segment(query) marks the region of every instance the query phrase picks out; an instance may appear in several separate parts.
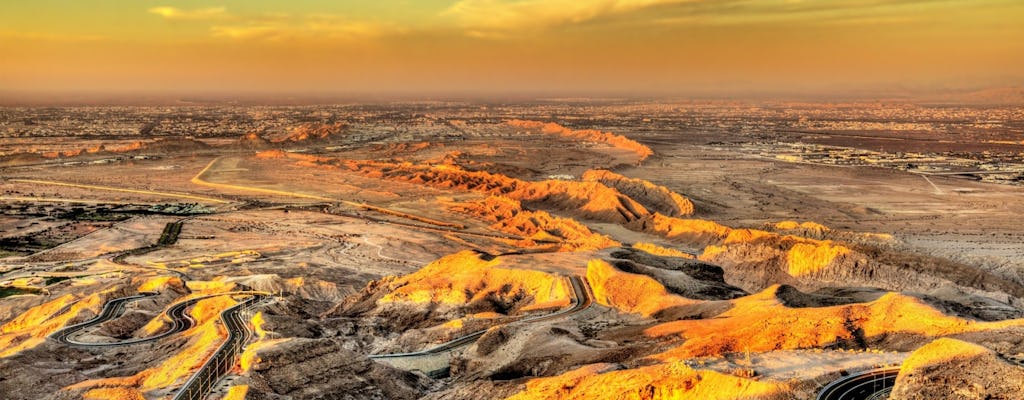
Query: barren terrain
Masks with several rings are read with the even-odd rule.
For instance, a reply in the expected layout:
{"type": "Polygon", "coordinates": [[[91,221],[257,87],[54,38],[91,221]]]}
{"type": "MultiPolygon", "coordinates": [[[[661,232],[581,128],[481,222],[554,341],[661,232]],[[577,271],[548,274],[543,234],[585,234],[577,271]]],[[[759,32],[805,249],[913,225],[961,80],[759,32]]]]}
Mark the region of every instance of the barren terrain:
{"type": "MultiPolygon", "coordinates": [[[[961,114],[944,124],[935,109],[905,105],[906,117],[882,117],[872,105],[850,105],[851,118],[837,120],[831,107],[729,108],[730,104],[612,103],[329,107],[331,118],[316,122],[288,121],[259,130],[190,136],[125,132],[50,140],[19,134],[0,149],[0,398],[104,399],[192,398],[543,399],[579,398],[810,399],[840,377],[884,367],[897,369],[890,398],[1023,398],[1024,318],[1024,188],[1012,179],[995,181],[960,173],[933,175],[874,161],[884,140],[889,152],[958,153],[970,162],[1012,165],[1024,152],[1017,112],[1000,108],[971,110],[981,120],[1003,119],[999,126],[967,123],[961,114]],[[873,151],[865,165],[830,159],[776,157],[766,151],[782,144],[839,146],[873,151]],[[223,358],[223,369],[207,365],[223,358]]],[[[13,117],[3,123],[15,130],[25,128],[13,117]]]]}

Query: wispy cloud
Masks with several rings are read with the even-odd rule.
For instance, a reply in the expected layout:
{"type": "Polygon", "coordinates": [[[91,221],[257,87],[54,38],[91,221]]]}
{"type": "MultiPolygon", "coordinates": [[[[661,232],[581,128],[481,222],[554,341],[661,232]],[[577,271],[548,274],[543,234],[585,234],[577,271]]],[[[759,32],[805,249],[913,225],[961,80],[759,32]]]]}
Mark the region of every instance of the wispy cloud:
{"type": "Polygon", "coordinates": [[[584,22],[604,17],[632,12],[656,6],[696,2],[700,0],[516,0],[512,1],[502,0],[461,0],[442,12],[442,16],[451,17],[470,34],[476,36],[500,35],[513,31],[535,28],[546,28],[559,25],[584,22]]]}
{"type": "Polygon", "coordinates": [[[307,38],[348,39],[372,37],[403,31],[400,27],[392,23],[355,20],[332,14],[312,14],[296,15],[270,12],[248,15],[231,13],[224,7],[215,7],[192,9],[183,9],[167,6],[149,8],[148,12],[172,21],[195,21],[208,23],[209,34],[214,37],[240,40],[253,39],[277,40],[289,38],[307,38]]]}
{"type": "Polygon", "coordinates": [[[281,34],[281,28],[270,25],[228,25],[226,26],[214,26],[210,28],[211,34],[216,37],[222,37],[234,39],[267,38],[279,37],[281,34]]]}
{"type": "Polygon", "coordinates": [[[536,31],[592,21],[641,16],[631,22],[639,26],[651,24],[666,25],[729,25],[755,23],[800,21],[810,23],[817,23],[823,20],[830,24],[869,24],[892,23],[915,20],[914,13],[931,4],[942,4],[944,0],[820,0],[816,1],[792,0],[460,0],[441,13],[442,17],[450,18],[470,36],[497,38],[516,36],[536,31]]]}
{"type": "Polygon", "coordinates": [[[216,37],[236,39],[261,39],[276,40],[288,38],[356,39],[376,37],[388,34],[400,33],[404,29],[394,24],[379,22],[353,20],[339,16],[327,14],[315,14],[306,16],[275,19],[256,18],[232,24],[216,25],[210,28],[211,34],[216,37]]]}
{"type": "Polygon", "coordinates": [[[168,20],[204,20],[223,19],[231,16],[225,7],[214,7],[191,9],[182,9],[170,6],[160,6],[151,8],[147,10],[150,13],[158,15],[168,20]]]}

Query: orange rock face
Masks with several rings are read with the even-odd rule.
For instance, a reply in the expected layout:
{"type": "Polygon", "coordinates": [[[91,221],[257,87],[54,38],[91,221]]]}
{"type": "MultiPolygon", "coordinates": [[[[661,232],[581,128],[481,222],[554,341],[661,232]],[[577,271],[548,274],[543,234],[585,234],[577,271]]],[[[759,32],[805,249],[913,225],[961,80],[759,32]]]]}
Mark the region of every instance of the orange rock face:
{"type": "Polygon", "coordinates": [[[243,373],[250,371],[253,366],[261,362],[259,355],[260,351],[280,344],[288,341],[288,338],[282,339],[265,339],[261,338],[257,341],[247,346],[239,357],[237,372],[243,373]]]}
{"type": "Polygon", "coordinates": [[[586,218],[623,223],[635,220],[649,214],[648,210],[629,197],[599,182],[577,182],[554,180],[534,182],[512,178],[499,174],[494,174],[483,171],[468,171],[453,165],[426,165],[407,163],[394,163],[374,161],[344,161],[345,167],[372,177],[422,184],[445,189],[454,189],[478,192],[491,195],[500,195],[520,201],[528,205],[535,204],[554,209],[569,211],[586,218]]]}
{"type": "MultiPolygon", "coordinates": [[[[849,248],[831,241],[819,240],[752,229],[734,229],[708,220],[673,218],[656,213],[641,220],[635,221],[629,225],[635,230],[657,234],[672,239],[676,239],[698,244],[707,244],[704,252],[699,258],[704,261],[722,264],[729,259],[735,259],[736,254],[773,254],[782,261],[773,266],[781,269],[793,277],[801,277],[815,273],[828,267],[841,258],[854,254],[849,248]]],[[[772,258],[765,256],[760,256],[759,261],[772,264],[772,258]]]]}
{"type": "Polygon", "coordinates": [[[792,246],[787,253],[788,273],[792,276],[797,277],[812,274],[819,271],[827,266],[840,257],[846,256],[850,254],[850,250],[843,246],[837,245],[827,242],[818,242],[816,243],[798,243],[792,246]]]}
{"type": "Polygon", "coordinates": [[[655,244],[643,242],[636,242],[631,247],[648,253],[653,255],[684,258],[695,259],[693,255],[671,248],[662,247],[655,244]]]}
{"type": "Polygon", "coordinates": [[[675,239],[695,243],[714,243],[726,238],[732,229],[712,221],[697,219],[685,219],[670,217],[656,213],[639,220],[633,221],[627,226],[634,230],[652,233],[671,239],[675,239]]]}
{"type": "Polygon", "coordinates": [[[466,305],[471,303],[488,301],[488,297],[496,296],[520,299],[512,307],[519,307],[545,303],[560,306],[567,305],[569,300],[569,290],[563,278],[545,272],[529,270],[500,268],[500,257],[489,261],[482,260],[475,252],[463,251],[437,260],[412,274],[404,276],[394,282],[395,289],[380,299],[381,303],[409,302],[421,304],[466,305]]]}
{"type": "Polygon", "coordinates": [[[527,384],[525,390],[509,398],[511,400],[559,399],[593,399],[597,400],[628,399],[642,400],[663,399],[723,400],[728,399],[783,399],[788,385],[778,382],[763,382],[707,370],[697,370],[680,362],[655,365],[625,370],[614,370],[614,366],[609,364],[591,364],[556,377],[532,379],[527,384]]]}
{"type": "Polygon", "coordinates": [[[184,287],[185,285],[179,277],[173,276],[157,276],[159,277],[150,278],[144,281],[137,287],[137,291],[142,292],[158,292],[170,288],[174,288],[179,289],[184,287]]]}
{"type": "Polygon", "coordinates": [[[721,257],[730,257],[731,249],[747,253],[760,251],[781,252],[777,258],[782,260],[771,266],[795,277],[805,276],[825,269],[837,259],[852,254],[848,248],[831,242],[753,229],[734,229],[709,220],[679,218],[652,211],[644,204],[650,204],[668,212],[679,214],[692,213],[693,204],[683,197],[665,188],[644,181],[627,178],[605,171],[593,171],[586,174],[583,182],[556,180],[532,182],[483,171],[467,171],[455,165],[431,165],[350,160],[342,162],[345,167],[371,177],[421,184],[446,189],[457,189],[507,197],[535,207],[565,211],[586,219],[622,224],[631,229],[698,245],[709,245],[702,259],[711,262],[722,261],[721,257]],[[620,190],[625,190],[633,195],[626,195],[620,190]]]}
{"type": "Polygon", "coordinates": [[[664,187],[642,179],[629,178],[606,170],[591,170],[584,173],[581,180],[598,182],[615,189],[640,203],[649,210],[673,217],[688,216],[694,214],[694,205],[690,200],[664,187]]]}
{"type": "Polygon", "coordinates": [[[111,151],[116,152],[126,152],[138,150],[146,148],[146,144],[141,141],[137,141],[130,144],[112,149],[111,151]]]}
{"type": "Polygon", "coordinates": [[[10,321],[0,327],[0,358],[11,356],[23,350],[35,347],[44,342],[47,336],[70,323],[83,312],[95,314],[101,309],[103,302],[109,291],[91,294],[75,302],[75,296],[68,294],[34,307],[10,321]],[[66,312],[61,312],[64,307],[69,307],[66,312]]]}
{"type": "Polygon", "coordinates": [[[343,132],[346,127],[344,123],[339,122],[331,124],[304,124],[290,129],[286,136],[272,140],[271,141],[275,143],[288,142],[296,142],[312,140],[321,140],[326,139],[331,136],[343,132]]]}
{"type": "Polygon", "coordinates": [[[669,307],[685,305],[695,302],[676,295],[669,294],[663,285],[649,276],[623,272],[615,268],[603,260],[596,259],[590,261],[587,266],[587,279],[591,286],[597,303],[628,313],[637,313],[648,317],[669,307]]]}
{"type": "Polygon", "coordinates": [[[454,211],[471,215],[493,222],[491,228],[528,239],[519,245],[531,247],[544,242],[558,242],[561,248],[568,251],[583,250],[594,250],[620,245],[606,236],[593,233],[588,227],[572,219],[555,217],[544,211],[532,211],[523,209],[519,201],[500,196],[491,196],[483,200],[475,202],[456,203],[450,207],[454,211]]]}
{"type": "Polygon", "coordinates": [[[1024,369],[1008,362],[990,349],[971,343],[953,339],[943,338],[927,344],[913,352],[902,364],[890,397],[895,400],[918,400],[942,398],[989,399],[1016,399],[1024,396],[1024,369]]]}
{"type": "Polygon", "coordinates": [[[142,394],[134,390],[123,388],[98,388],[96,389],[91,389],[83,394],[83,398],[87,400],[107,400],[111,399],[126,400],[144,400],[145,398],[142,394]]]}
{"type": "Polygon", "coordinates": [[[801,230],[822,233],[830,231],[831,229],[824,225],[811,221],[806,221],[802,223],[795,221],[788,220],[779,222],[774,225],[775,229],[782,230],[801,230]]]}
{"type": "Polygon", "coordinates": [[[676,337],[686,339],[682,345],[652,357],[662,361],[675,361],[696,357],[717,355],[732,352],[757,352],[821,347],[838,343],[865,344],[873,340],[879,340],[887,335],[911,335],[927,337],[938,337],[968,332],[1024,326],[1024,320],[1011,320],[995,322],[980,322],[946,315],[916,298],[895,293],[889,293],[872,302],[826,307],[791,308],[784,305],[778,298],[779,286],[773,286],[760,293],[730,301],[734,307],[712,319],[675,321],[657,325],[644,332],[651,337],[676,337]]]}
{"type": "Polygon", "coordinates": [[[561,136],[574,139],[608,144],[615,147],[629,150],[637,154],[641,160],[645,159],[654,153],[648,146],[646,146],[623,136],[607,132],[603,132],[596,130],[574,130],[555,123],[547,123],[535,121],[513,119],[506,123],[513,127],[530,130],[538,130],[543,133],[561,136]]]}

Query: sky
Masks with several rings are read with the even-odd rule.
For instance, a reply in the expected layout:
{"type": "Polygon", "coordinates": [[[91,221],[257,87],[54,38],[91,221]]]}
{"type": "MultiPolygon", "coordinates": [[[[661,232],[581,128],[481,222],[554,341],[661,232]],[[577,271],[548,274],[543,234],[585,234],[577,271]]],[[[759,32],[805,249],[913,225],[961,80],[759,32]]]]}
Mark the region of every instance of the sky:
{"type": "Polygon", "coordinates": [[[1024,0],[417,0],[335,1],[287,0],[157,1],[143,0],[33,0],[0,3],[0,92],[218,93],[556,94],[563,95],[629,94],[681,95],[696,94],[816,93],[827,94],[959,90],[1023,85],[1024,73],[1024,0]]]}

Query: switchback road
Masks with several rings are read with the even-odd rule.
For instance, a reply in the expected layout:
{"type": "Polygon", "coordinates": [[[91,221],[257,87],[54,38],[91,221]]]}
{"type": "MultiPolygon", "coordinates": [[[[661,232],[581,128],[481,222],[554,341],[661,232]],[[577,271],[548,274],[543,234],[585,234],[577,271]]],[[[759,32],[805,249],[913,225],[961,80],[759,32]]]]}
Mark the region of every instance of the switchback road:
{"type": "Polygon", "coordinates": [[[214,297],[229,295],[267,295],[263,292],[249,291],[235,291],[208,295],[192,298],[178,302],[166,308],[162,314],[171,324],[169,328],[160,333],[144,338],[135,338],[112,342],[86,342],[75,339],[77,335],[83,330],[121,316],[124,311],[124,306],[127,302],[139,300],[157,294],[150,292],[109,300],[104,306],[99,315],[87,321],[64,328],[51,335],[56,341],[67,345],[82,347],[103,347],[122,346],[155,341],[186,330],[194,326],[195,320],[186,312],[190,307],[201,300],[214,297]]]}
{"type": "Polygon", "coordinates": [[[87,328],[121,316],[124,312],[126,303],[143,299],[147,297],[158,295],[154,292],[142,292],[141,294],[112,299],[106,302],[101,311],[97,316],[89,320],[74,325],[68,326],[52,334],[51,337],[59,342],[72,345],[111,345],[109,344],[80,344],[72,339],[71,336],[87,328]]]}
{"type": "MultiPolygon", "coordinates": [[[[468,334],[425,350],[415,352],[371,355],[368,358],[384,361],[393,366],[400,367],[414,365],[418,369],[431,376],[442,376],[447,374],[447,361],[452,351],[472,343],[488,331],[485,329],[468,334]]],[[[593,297],[584,278],[577,276],[571,276],[567,278],[573,290],[570,306],[552,313],[518,320],[513,323],[532,323],[559,318],[579,312],[591,306],[593,302],[593,297]]]]}
{"type": "Polygon", "coordinates": [[[210,390],[235,364],[235,360],[251,336],[247,323],[238,315],[242,311],[256,305],[268,297],[270,293],[258,292],[250,292],[251,297],[221,312],[220,317],[228,333],[228,337],[206,361],[195,374],[191,376],[173,398],[173,400],[197,400],[204,399],[210,390]]]}
{"type": "Polygon", "coordinates": [[[870,370],[844,377],[829,384],[819,393],[817,400],[877,400],[886,398],[894,385],[900,369],[899,367],[889,367],[870,370]]]}

